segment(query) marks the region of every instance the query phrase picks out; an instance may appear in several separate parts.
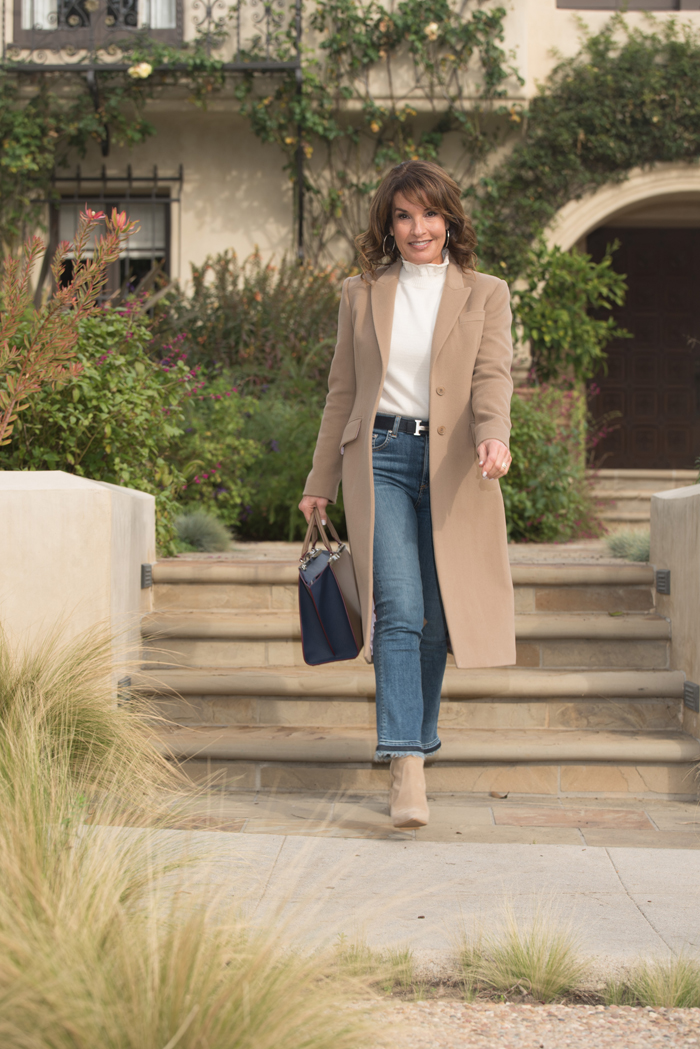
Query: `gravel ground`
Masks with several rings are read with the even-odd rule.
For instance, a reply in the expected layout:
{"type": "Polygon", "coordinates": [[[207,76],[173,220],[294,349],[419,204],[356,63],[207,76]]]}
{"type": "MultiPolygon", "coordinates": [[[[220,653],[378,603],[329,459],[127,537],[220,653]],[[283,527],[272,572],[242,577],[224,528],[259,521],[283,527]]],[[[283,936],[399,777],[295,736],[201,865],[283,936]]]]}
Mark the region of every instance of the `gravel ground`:
{"type": "Polygon", "coordinates": [[[377,1042],[367,1049],[498,1049],[630,1049],[638,1047],[672,1046],[676,1049],[700,1046],[700,1009],[657,1009],[624,1007],[505,1004],[482,1003],[468,1004],[447,1000],[406,1003],[393,1002],[381,1007],[382,1032],[377,1042]]]}

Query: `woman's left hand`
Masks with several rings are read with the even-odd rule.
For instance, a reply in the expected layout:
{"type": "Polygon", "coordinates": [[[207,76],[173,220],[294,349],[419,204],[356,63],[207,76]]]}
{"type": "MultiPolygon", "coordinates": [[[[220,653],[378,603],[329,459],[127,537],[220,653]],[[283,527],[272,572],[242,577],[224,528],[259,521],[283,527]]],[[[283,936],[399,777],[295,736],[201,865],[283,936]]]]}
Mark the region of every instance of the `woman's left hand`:
{"type": "Polygon", "coordinates": [[[507,447],[501,441],[494,439],[483,441],[477,448],[479,463],[483,478],[495,479],[503,477],[507,474],[512,461],[512,457],[507,447]]]}

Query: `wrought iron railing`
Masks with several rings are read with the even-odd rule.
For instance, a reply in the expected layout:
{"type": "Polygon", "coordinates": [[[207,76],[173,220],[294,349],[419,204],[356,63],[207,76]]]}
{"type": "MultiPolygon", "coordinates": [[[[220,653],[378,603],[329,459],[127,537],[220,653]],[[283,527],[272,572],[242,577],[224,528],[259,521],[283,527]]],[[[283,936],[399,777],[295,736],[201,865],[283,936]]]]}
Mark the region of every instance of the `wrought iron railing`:
{"type": "Polygon", "coordinates": [[[141,0],[15,0],[12,39],[4,43],[3,58],[5,62],[45,68],[92,67],[108,64],[118,69],[120,58],[128,51],[130,38],[137,32],[174,45],[198,43],[208,55],[221,58],[227,70],[253,68],[262,71],[288,70],[300,66],[301,0],[141,0]]]}

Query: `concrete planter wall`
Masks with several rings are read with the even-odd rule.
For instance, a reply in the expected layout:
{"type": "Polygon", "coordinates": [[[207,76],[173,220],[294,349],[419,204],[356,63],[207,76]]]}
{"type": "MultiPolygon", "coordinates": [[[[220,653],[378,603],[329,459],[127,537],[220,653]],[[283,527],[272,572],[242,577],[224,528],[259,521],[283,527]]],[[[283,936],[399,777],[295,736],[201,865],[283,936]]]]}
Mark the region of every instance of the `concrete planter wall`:
{"type": "Polygon", "coordinates": [[[155,562],[155,497],[139,491],[78,477],[59,471],[0,471],[0,624],[13,644],[33,644],[60,625],[66,638],[74,637],[93,625],[104,625],[115,637],[115,649],[124,658],[137,658],[140,646],[139,621],[142,613],[150,610],[151,590],[141,590],[141,564],[155,562]]]}
{"type": "MultiPolygon", "coordinates": [[[[672,632],[671,653],[671,668],[683,670],[688,680],[696,683],[700,682],[700,483],[688,487],[657,493],[651,498],[651,543],[650,560],[656,569],[671,569],[670,595],[656,594],[656,605],[658,613],[670,619],[672,632]]],[[[700,739],[700,716],[684,706],[683,714],[685,730],[700,739]]]]}

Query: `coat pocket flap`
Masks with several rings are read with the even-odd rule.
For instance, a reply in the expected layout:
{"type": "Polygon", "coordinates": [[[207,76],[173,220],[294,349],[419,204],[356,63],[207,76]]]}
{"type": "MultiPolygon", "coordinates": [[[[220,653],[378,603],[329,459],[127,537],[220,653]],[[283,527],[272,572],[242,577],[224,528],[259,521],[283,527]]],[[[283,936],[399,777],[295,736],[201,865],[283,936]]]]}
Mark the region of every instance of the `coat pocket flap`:
{"type": "Polygon", "coordinates": [[[361,427],[362,419],[355,419],[348,422],[343,432],[340,444],[341,449],[348,443],[349,443],[357,438],[361,427]]]}
{"type": "Polygon", "coordinates": [[[469,322],[484,321],[486,313],[484,310],[466,310],[459,315],[460,322],[469,322]]]}

